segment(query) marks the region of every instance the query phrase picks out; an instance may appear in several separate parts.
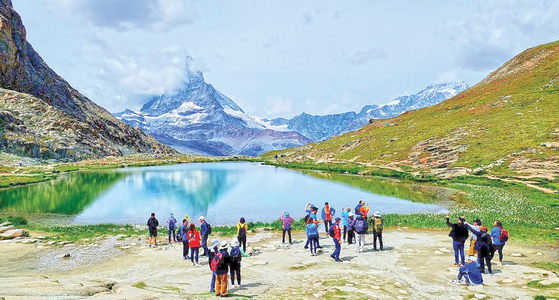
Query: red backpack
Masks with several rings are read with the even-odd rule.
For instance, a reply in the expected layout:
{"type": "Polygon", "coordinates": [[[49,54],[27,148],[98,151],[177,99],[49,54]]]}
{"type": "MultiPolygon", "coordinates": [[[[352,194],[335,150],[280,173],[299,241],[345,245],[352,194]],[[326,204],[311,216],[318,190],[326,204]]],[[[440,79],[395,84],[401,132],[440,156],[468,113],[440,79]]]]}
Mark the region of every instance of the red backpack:
{"type": "Polygon", "coordinates": [[[509,234],[505,229],[501,228],[500,231],[500,235],[499,240],[502,242],[507,242],[509,238],[509,234]]]}
{"type": "Polygon", "coordinates": [[[212,259],[210,268],[212,272],[217,270],[217,266],[220,264],[223,259],[223,255],[219,252],[217,252],[213,259],[212,259]]]}

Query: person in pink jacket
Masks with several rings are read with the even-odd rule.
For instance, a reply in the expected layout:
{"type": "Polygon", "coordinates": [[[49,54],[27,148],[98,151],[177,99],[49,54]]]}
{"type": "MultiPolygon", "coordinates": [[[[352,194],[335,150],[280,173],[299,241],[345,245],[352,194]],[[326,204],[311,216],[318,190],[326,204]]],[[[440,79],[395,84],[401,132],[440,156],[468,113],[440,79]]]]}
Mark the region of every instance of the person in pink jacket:
{"type": "Polygon", "coordinates": [[[289,212],[283,212],[281,218],[280,218],[283,224],[282,228],[283,230],[283,232],[282,243],[285,244],[285,235],[287,231],[289,238],[289,244],[292,244],[291,229],[291,225],[294,219],[290,216],[289,212]]]}
{"type": "Polygon", "coordinates": [[[201,238],[200,233],[197,229],[196,231],[195,223],[190,224],[190,228],[187,233],[187,237],[189,242],[189,246],[191,251],[191,256],[190,256],[193,267],[194,265],[198,266],[200,265],[198,262],[199,249],[201,245],[201,238]]]}

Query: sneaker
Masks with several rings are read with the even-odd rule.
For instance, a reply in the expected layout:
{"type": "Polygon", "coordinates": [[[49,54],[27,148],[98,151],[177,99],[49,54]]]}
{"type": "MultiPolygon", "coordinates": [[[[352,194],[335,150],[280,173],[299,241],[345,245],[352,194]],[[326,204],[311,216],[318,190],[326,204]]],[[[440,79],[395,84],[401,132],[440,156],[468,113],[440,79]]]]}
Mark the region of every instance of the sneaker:
{"type": "Polygon", "coordinates": [[[342,262],[344,260],[338,259],[334,261],[338,262],[342,262]]]}
{"type": "Polygon", "coordinates": [[[192,262],[192,266],[195,266],[195,264],[196,263],[192,262]]]}
{"type": "Polygon", "coordinates": [[[183,257],[184,260],[188,259],[186,258],[188,257],[183,257]]]}
{"type": "Polygon", "coordinates": [[[241,284],[238,284],[237,287],[239,290],[241,288],[241,284]]]}
{"type": "Polygon", "coordinates": [[[501,261],[500,260],[498,264],[501,266],[503,265],[503,262],[501,261]]]}
{"type": "Polygon", "coordinates": [[[455,267],[459,266],[459,264],[455,263],[454,264],[455,267]]]}
{"type": "Polygon", "coordinates": [[[335,256],[333,255],[329,255],[334,259],[335,259],[335,256]]]}
{"type": "Polygon", "coordinates": [[[308,247],[304,247],[304,249],[308,249],[308,247]]]}

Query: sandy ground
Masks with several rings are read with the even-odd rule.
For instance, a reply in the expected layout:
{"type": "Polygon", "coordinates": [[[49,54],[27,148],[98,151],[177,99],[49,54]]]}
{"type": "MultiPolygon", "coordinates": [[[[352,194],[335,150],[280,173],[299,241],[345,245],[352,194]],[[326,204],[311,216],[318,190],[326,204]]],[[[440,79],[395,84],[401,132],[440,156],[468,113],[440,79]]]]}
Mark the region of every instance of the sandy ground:
{"type": "MultiPolygon", "coordinates": [[[[341,262],[334,262],[329,255],[333,249],[333,241],[323,233],[320,242],[324,247],[316,258],[303,248],[303,232],[294,233],[294,245],[281,245],[281,232],[261,231],[248,236],[249,245],[256,250],[252,257],[242,259],[242,288],[230,289],[231,296],[261,299],[326,299],[330,298],[367,299],[532,299],[537,295],[559,296],[558,288],[537,289],[526,286],[529,281],[540,280],[545,284],[559,282],[558,274],[531,266],[534,261],[559,261],[559,251],[556,247],[545,249],[506,243],[504,266],[493,265],[495,275],[485,275],[483,286],[470,286],[451,284],[450,280],[455,279],[457,272],[454,262],[451,240],[444,231],[423,231],[400,228],[387,230],[384,234],[385,251],[371,251],[372,235],[368,234],[365,252],[357,255],[355,245],[342,244],[341,262]]],[[[31,238],[6,241],[0,241],[0,299],[215,299],[209,292],[211,274],[206,257],[200,258],[201,266],[195,266],[182,259],[182,244],[162,244],[157,248],[147,248],[146,239],[119,239],[115,237],[82,241],[76,244],[52,245],[35,241],[32,233],[31,238]]]]}

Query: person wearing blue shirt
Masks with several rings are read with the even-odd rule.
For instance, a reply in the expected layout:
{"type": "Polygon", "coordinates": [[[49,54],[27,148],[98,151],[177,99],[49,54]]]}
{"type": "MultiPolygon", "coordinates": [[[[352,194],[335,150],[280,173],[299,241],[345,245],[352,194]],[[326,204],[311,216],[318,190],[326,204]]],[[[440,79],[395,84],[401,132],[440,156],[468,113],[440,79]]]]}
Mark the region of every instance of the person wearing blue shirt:
{"type": "Polygon", "coordinates": [[[462,278],[466,284],[471,284],[478,285],[483,284],[483,278],[479,266],[475,257],[469,256],[466,264],[460,265],[457,280],[452,280],[452,282],[458,284],[462,282],[462,278]]]}
{"type": "Polygon", "coordinates": [[[503,247],[505,246],[505,242],[501,241],[500,239],[502,227],[502,225],[501,221],[497,220],[494,223],[494,228],[490,231],[490,235],[492,238],[493,243],[495,247],[495,252],[496,250],[499,254],[499,265],[502,265],[503,255],[503,247]]]}
{"type": "Polygon", "coordinates": [[[207,241],[209,234],[209,226],[207,222],[205,220],[204,216],[200,216],[199,220],[201,223],[200,227],[201,243],[201,247],[202,247],[204,251],[202,255],[200,256],[205,256],[209,255],[209,251],[207,247],[207,241]]]}
{"type": "Polygon", "coordinates": [[[343,232],[343,240],[345,243],[346,239],[346,235],[348,227],[348,217],[349,219],[350,208],[348,207],[346,212],[343,207],[342,209],[341,218],[342,218],[343,232]]]}

